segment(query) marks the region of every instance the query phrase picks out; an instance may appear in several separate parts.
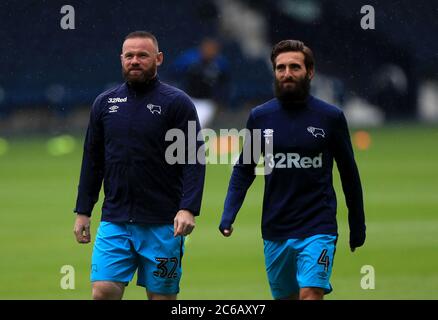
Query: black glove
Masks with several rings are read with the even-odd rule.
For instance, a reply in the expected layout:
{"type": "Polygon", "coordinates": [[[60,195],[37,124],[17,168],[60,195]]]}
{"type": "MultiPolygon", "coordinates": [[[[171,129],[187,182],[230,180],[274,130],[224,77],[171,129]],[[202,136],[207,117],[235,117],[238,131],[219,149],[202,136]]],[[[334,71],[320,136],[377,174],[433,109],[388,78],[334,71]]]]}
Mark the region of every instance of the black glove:
{"type": "Polygon", "coordinates": [[[356,248],[361,247],[364,243],[366,238],[366,234],[365,230],[361,231],[351,231],[350,234],[350,240],[349,242],[351,251],[354,252],[356,248]]]}

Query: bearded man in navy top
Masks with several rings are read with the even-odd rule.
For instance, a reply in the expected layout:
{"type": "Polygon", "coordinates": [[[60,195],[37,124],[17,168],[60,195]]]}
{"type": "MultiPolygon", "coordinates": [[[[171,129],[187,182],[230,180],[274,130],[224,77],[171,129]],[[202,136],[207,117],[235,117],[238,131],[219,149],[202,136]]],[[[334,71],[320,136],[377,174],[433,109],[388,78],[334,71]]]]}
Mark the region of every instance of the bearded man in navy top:
{"type": "Polygon", "coordinates": [[[352,251],[364,244],[366,231],[361,183],[351,144],[347,123],[343,112],[338,108],[309,95],[311,79],[315,76],[313,52],[299,40],[283,40],[274,46],[270,56],[275,76],[275,98],[251,110],[247,124],[248,133],[243,150],[235,166],[231,177],[219,229],[226,238],[233,233],[233,224],[247,192],[256,175],[258,158],[263,154],[265,179],[262,219],[262,232],[266,269],[273,299],[323,299],[324,295],[332,291],[330,281],[338,233],[336,216],[337,204],[332,179],[333,161],[337,162],[347,206],[350,231],[349,244],[352,251]]]}
{"type": "MultiPolygon", "coordinates": [[[[75,212],[77,213],[74,231],[78,243],[90,243],[90,217],[103,183],[105,196],[102,208],[102,215],[93,250],[91,267],[92,294],[94,299],[121,299],[126,285],[132,280],[134,273],[138,271],[137,284],[146,288],[148,299],[176,299],[182,272],[181,263],[184,246],[184,236],[190,234],[195,226],[195,216],[199,216],[205,176],[205,159],[192,159],[193,148],[182,148],[187,151],[180,163],[170,163],[166,157],[166,150],[172,142],[167,140],[167,131],[180,130],[186,138],[190,127],[195,127],[200,132],[199,120],[193,103],[184,92],[160,81],[157,74],[157,67],[163,63],[163,53],[159,51],[157,39],[152,33],[137,30],[127,35],[123,43],[121,58],[122,70],[126,82],[99,95],[92,106],[89,124],[85,140],[83,158],[75,212]]],[[[203,155],[203,139],[197,139],[195,148],[203,155]]]]}

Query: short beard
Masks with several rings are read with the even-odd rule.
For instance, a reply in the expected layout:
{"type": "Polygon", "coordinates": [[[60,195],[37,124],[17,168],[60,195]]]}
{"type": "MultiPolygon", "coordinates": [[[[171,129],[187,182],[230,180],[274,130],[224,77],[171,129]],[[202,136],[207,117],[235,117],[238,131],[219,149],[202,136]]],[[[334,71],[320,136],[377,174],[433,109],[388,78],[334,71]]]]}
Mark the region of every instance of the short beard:
{"type": "Polygon", "coordinates": [[[295,83],[295,88],[291,90],[292,89],[283,89],[280,83],[276,78],[274,81],[274,94],[282,103],[287,104],[303,102],[306,100],[309,95],[310,91],[310,83],[311,81],[307,73],[306,76],[295,83]]]}
{"type": "Polygon", "coordinates": [[[134,77],[129,74],[129,70],[124,70],[126,69],[122,68],[122,74],[125,81],[134,86],[137,86],[148,83],[150,80],[154,78],[157,69],[151,68],[147,70],[142,70],[142,73],[140,77],[134,77]]]}

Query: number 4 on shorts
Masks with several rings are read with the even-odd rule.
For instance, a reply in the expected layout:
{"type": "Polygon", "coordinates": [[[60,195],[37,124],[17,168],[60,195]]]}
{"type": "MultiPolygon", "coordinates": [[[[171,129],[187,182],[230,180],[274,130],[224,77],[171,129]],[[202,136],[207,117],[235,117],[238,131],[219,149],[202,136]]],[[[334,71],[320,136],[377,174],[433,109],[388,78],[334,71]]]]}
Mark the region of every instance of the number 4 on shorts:
{"type": "Polygon", "coordinates": [[[324,271],[327,272],[328,272],[328,269],[330,262],[329,256],[327,256],[327,249],[323,249],[320,256],[319,256],[318,260],[318,264],[324,265],[324,271]]]}

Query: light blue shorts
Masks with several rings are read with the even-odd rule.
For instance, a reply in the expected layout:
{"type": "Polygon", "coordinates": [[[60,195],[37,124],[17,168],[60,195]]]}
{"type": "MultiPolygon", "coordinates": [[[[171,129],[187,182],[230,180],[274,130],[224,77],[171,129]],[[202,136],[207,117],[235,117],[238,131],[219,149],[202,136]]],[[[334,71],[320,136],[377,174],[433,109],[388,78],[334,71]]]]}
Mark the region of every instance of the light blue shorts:
{"type": "Polygon", "coordinates": [[[336,246],[337,236],[333,235],[318,234],[304,239],[290,239],[282,241],[272,241],[264,240],[264,249],[266,269],[272,295],[276,299],[286,298],[293,294],[298,294],[300,288],[311,287],[323,288],[326,294],[331,292],[332,288],[329,281],[331,276],[334,256],[336,246]]]}
{"type": "Polygon", "coordinates": [[[127,285],[132,279],[138,269],[137,285],[145,287],[150,292],[161,294],[177,294],[182,273],[181,263],[184,247],[184,236],[174,237],[174,224],[139,224],[115,223],[102,221],[99,226],[93,250],[91,270],[91,281],[107,281],[122,282],[127,285]]]}

